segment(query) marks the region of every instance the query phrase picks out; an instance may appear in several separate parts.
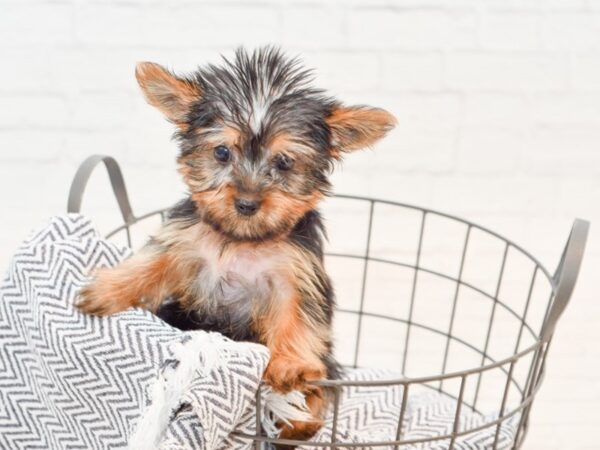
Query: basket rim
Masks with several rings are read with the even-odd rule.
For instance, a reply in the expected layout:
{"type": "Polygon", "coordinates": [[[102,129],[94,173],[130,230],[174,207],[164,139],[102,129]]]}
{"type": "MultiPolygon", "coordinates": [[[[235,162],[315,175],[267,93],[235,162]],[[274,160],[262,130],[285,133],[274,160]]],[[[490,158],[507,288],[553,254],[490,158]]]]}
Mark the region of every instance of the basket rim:
{"type": "Polygon", "coordinates": [[[440,211],[436,209],[419,206],[414,204],[384,199],[377,197],[371,197],[347,194],[335,193],[328,197],[347,199],[359,200],[372,203],[378,203],[407,208],[421,211],[425,214],[432,214],[443,217],[463,223],[471,227],[487,233],[505,242],[512,247],[519,251],[525,256],[529,258],[543,273],[551,284],[553,292],[555,288],[555,283],[553,277],[539,259],[535,257],[528,251],[518,244],[502,235],[484,226],[458,216],[440,211]]]}
{"type": "Polygon", "coordinates": [[[515,362],[524,356],[539,349],[544,343],[540,338],[535,343],[517,353],[498,361],[473,368],[459,371],[449,372],[445,374],[415,377],[406,377],[390,379],[379,379],[375,381],[359,380],[323,380],[307,381],[307,383],[316,386],[328,387],[341,386],[382,386],[401,385],[405,386],[411,384],[423,384],[455,378],[461,378],[495,369],[515,362]]]}

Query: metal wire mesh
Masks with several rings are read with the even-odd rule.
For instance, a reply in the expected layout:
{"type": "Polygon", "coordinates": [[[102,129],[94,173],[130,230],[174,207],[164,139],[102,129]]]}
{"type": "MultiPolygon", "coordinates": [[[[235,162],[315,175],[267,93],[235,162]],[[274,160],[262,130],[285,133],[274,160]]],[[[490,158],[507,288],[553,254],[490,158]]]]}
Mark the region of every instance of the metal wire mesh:
{"type": "MultiPolygon", "coordinates": [[[[295,441],[268,437],[260,430],[262,407],[259,394],[256,399],[257,426],[254,435],[240,435],[253,441],[257,449],[265,442],[287,445],[304,445],[317,448],[404,448],[409,445],[442,442],[451,450],[461,437],[489,428],[494,436],[492,449],[497,449],[501,428],[510,420],[517,422],[512,449],[520,448],[527,432],[529,412],[544,375],[546,358],[556,322],[569,299],[579,267],[587,233],[587,222],[576,222],[557,272],[553,275],[534,257],[518,245],[490,230],[463,219],[429,209],[377,199],[338,195],[327,203],[325,215],[331,240],[326,253],[326,262],[338,292],[337,325],[342,324],[338,342],[343,342],[340,359],[348,367],[383,365],[398,371],[394,379],[371,381],[326,380],[313,383],[333,389],[332,416],[332,438],[330,442],[295,441]],[[344,442],[337,437],[341,391],[358,386],[402,386],[402,397],[395,440],[374,442],[344,442]],[[403,439],[403,430],[410,394],[418,385],[457,400],[452,432],[432,437],[403,439]],[[466,428],[459,422],[463,407],[488,418],[476,427],[466,428]]],[[[106,236],[113,237],[124,234],[128,244],[132,243],[132,227],[152,217],[165,218],[165,210],[158,210],[136,218],[131,212],[120,172],[110,178],[125,222],[106,236]]],[[[84,163],[73,185],[69,202],[69,211],[79,211],[86,180],[94,166],[108,157],[96,156],[84,163]]],[[[107,164],[108,171],[119,169],[112,164],[107,164]]]]}

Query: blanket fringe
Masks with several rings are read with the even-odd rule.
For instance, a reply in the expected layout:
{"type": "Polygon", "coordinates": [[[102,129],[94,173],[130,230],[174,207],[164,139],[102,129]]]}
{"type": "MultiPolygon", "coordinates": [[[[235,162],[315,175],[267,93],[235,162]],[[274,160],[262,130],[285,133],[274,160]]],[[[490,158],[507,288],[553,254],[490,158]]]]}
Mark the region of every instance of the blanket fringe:
{"type": "MultiPolygon", "coordinates": [[[[188,334],[189,339],[173,345],[172,350],[174,364],[163,369],[149,392],[150,402],[141,416],[129,440],[128,450],[155,450],[159,447],[172,418],[181,405],[181,400],[197,374],[206,374],[213,370],[220,360],[226,345],[222,336],[218,334],[199,331],[188,334]]],[[[288,424],[292,421],[311,421],[312,416],[306,404],[304,395],[298,390],[283,394],[275,392],[263,385],[263,400],[262,425],[266,434],[271,437],[279,436],[280,430],[277,425],[282,422],[288,424]]]]}
{"type": "Polygon", "coordinates": [[[185,391],[193,380],[196,373],[208,373],[215,365],[219,359],[220,348],[214,344],[214,337],[210,333],[202,332],[189,333],[190,338],[173,346],[172,351],[177,363],[163,370],[153,385],[150,392],[150,403],[140,418],[134,431],[130,438],[128,449],[133,450],[154,450],[158,448],[173,415],[179,407],[185,391]]]}
{"type": "Polygon", "coordinates": [[[266,388],[263,394],[265,408],[262,417],[262,426],[266,434],[270,437],[277,437],[281,431],[277,426],[277,422],[283,422],[289,425],[291,421],[309,421],[313,419],[306,403],[304,394],[299,391],[294,391],[284,394],[278,393],[266,388]]]}

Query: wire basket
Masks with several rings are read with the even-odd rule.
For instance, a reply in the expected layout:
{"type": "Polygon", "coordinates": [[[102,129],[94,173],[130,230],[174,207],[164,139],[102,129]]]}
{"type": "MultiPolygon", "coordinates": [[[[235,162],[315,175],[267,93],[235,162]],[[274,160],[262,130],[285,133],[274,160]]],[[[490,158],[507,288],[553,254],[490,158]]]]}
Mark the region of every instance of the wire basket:
{"type": "MultiPolygon", "coordinates": [[[[243,435],[258,449],[265,443],[323,448],[413,448],[414,444],[426,449],[428,444],[452,450],[458,440],[486,429],[494,438],[485,448],[498,448],[500,430],[510,421],[515,430],[509,448],[520,449],[527,433],[531,408],[544,376],[546,359],[556,324],[570,299],[581,264],[589,227],[586,221],[576,219],[556,271],[552,274],[533,256],[518,245],[490,230],[460,218],[420,207],[377,199],[339,195],[326,202],[325,213],[330,241],[326,250],[326,262],[338,299],[335,326],[339,359],[346,367],[377,366],[397,370],[397,377],[378,381],[332,380],[313,382],[333,389],[331,442],[304,442],[267,437],[261,430],[261,398],[256,398],[256,433],[243,435]],[[346,442],[337,436],[340,399],[345,389],[374,387],[401,387],[402,399],[398,409],[395,439],[375,442],[346,442]],[[429,389],[456,401],[452,430],[448,433],[418,438],[404,438],[403,429],[410,395],[417,388],[429,389]],[[461,409],[482,413],[486,420],[475,427],[465,427],[460,424],[461,409]]],[[[138,217],[133,214],[118,163],[111,157],[96,155],[88,158],[78,170],[69,193],[68,212],[79,212],[85,187],[92,171],[102,161],[106,166],[124,223],[109,233],[108,239],[123,234],[130,247],[132,242],[132,229],[145,220],[158,217],[164,220],[167,209],[160,209],[138,217]]]]}

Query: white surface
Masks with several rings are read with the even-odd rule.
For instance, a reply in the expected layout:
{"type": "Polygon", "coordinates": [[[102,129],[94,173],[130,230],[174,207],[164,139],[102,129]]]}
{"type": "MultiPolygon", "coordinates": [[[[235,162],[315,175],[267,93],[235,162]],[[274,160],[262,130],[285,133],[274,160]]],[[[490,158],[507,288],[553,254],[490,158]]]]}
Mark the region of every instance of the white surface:
{"type": "MultiPolygon", "coordinates": [[[[451,212],[487,226],[517,241],[553,270],[575,215],[592,221],[592,231],[579,285],[557,332],[544,385],[535,406],[526,450],[583,449],[599,448],[594,435],[599,421],[600,373],[598,279],[600,245],[595,228],[600,222],[600,4],[594,0],[518,1],[383,0],[338,2],[253,0],[212,2],[156,1],[0,1],[0,206],[0,267],[29,229],[51,214],[65,210],[69,183],[79,162],[90,153],[112,153],[122,164],[135,210],[141,212],[177,200],[184,190],[174,169],[175,145],[169,139],[171,128],[140,96],[132,73],[136,61],[153,60],[183,71],[212,60],[239,44],[278,43],[291,53],[300,53],[317,71],[318,82],[346,101],[384,106],[397,116],[400,126],[374,150],[352,155],[334,177],[336,191],[400,200],[451,212]]],[[[107,230],[119,220],[103,174],[96,174],[85,199],[86,210],[107,230]]]]}

